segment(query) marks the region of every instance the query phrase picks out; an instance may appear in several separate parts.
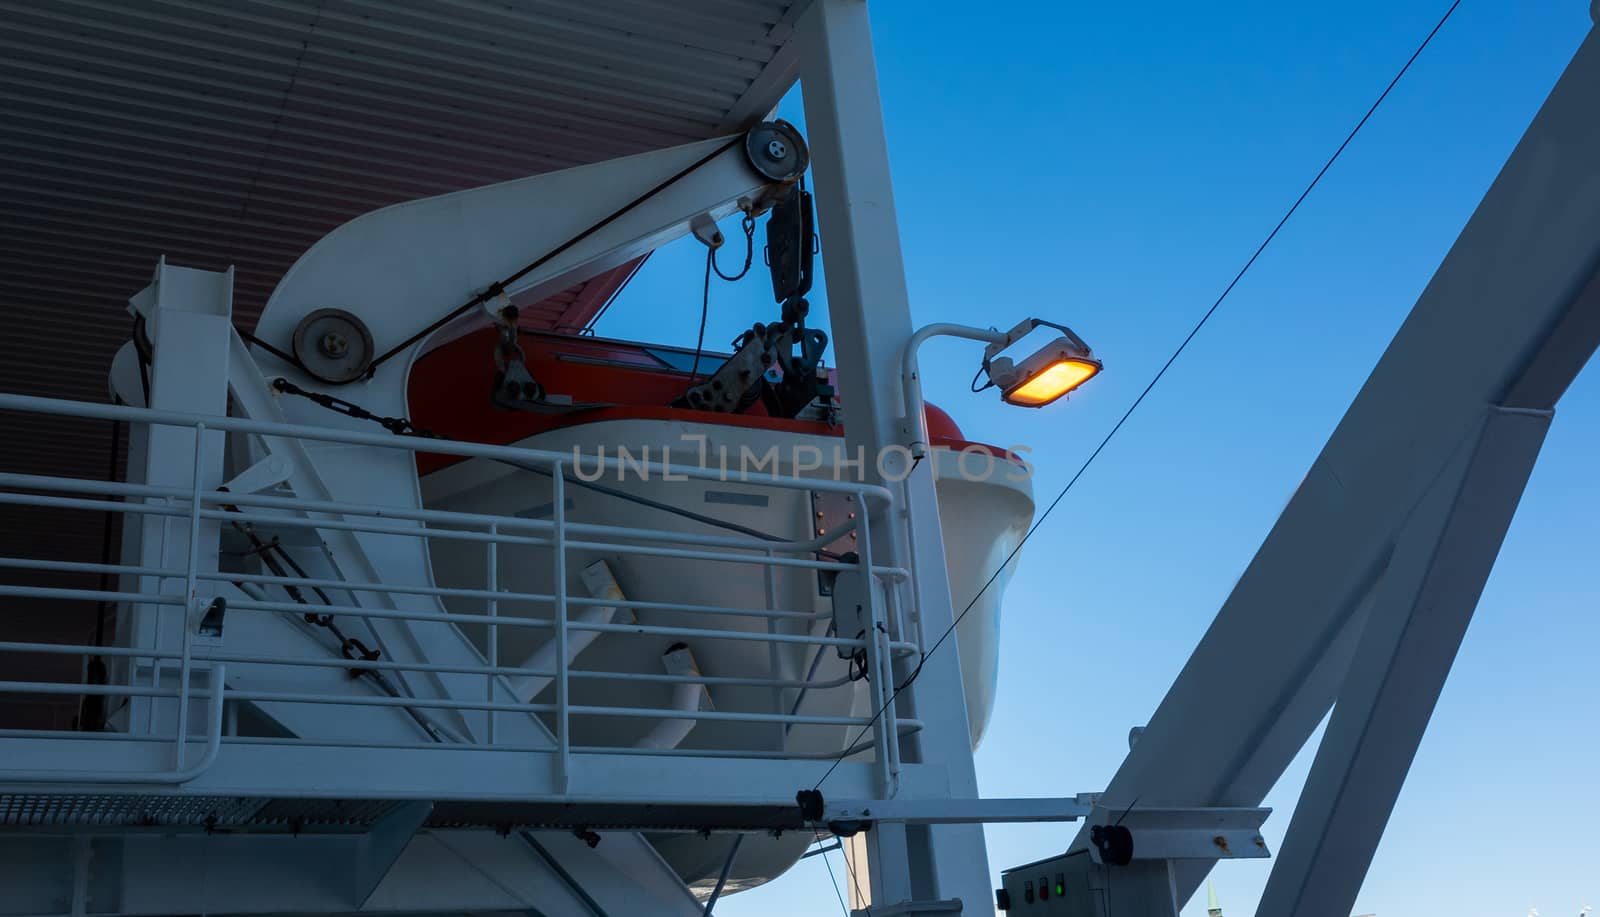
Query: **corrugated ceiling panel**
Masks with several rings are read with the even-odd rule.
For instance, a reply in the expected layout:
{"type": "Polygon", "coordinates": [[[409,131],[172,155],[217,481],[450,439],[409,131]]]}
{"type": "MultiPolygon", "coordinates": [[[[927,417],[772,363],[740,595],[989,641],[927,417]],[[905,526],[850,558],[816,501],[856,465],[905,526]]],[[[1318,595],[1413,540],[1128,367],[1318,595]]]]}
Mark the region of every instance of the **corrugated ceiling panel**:
{"type": "MultiPolygon", "coordinates": [[[[235,265],[236,319],[249,328],[278,279],[302,251],[332,228],[361,213],[393,203],[714,136],[754,119],[771,107],[792,79],[792,55],[785,50],[804,0],[239,0],[224,4],[184,0],[0,0],[0,317],[0,391],[103,401],[110,358],[129,333],[125,299],[146,284],[157,258],[214,271],[235,265]]],[[[111,440],[108,424],[0,415],[0,470],[100,478],[106,474],[111,440]]],[[[0,554],[99,560],[103,517],[93,513],[50,514],[0,506],[0,554]]],[[[525,307],[524,324],[548,328],[585,321],[628,275],[624,270],[525,307]]],[[[93,621],[92,604],[14,608],[7,618],[41,639],[77,639],[93,621]]],[[[77,661],[38,675],[74,678],[77,661]]],[[[31,720],[60,722],[59,712],[34,710],[31,720]]],[[[34,576],[31,580],[83,586],[84,580],[34,576]]]]}

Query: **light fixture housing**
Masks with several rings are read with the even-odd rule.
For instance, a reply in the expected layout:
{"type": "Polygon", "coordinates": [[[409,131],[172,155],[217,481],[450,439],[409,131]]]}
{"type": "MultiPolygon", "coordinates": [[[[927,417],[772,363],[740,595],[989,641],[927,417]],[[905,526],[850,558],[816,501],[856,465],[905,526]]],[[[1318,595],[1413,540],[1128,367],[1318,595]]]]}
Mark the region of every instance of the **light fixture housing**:
{"type": "Polygon", "coordinates": [[[1078,388],[1101,371],[1102,363],[1094,357],[1086,343],[1067,327],[1035,319],[1029,319],[1007,333],[1004,340],[993,343],[986,349],[984,364],[991,382],[1001,389],[1001,397],[1007,404],[1036,408],[1053,403],[1078,388]],[[999,354],[1039,327],[1052,328],[1062,333],[1019,362],[999,354]]]}
{"type": "Polygon", "coordinates": [[[987,345],[980,373],[988,373],[990,387],[999,387],[1005,403],[1038,408],[1062,398],[1102,371],[1102,364],[1094,357],[1087,344],[1069,328],[1032,317],[1008,331],[949,323],[934,323],[915,330],[902,350],[902,382],[903,412],[899,420],[899,431],[913,460],[923,458],[930,449],[918,354],[922,344],[932,337],[941,336],[980,341],[987,345]],[[1059,331],[1049,344],[1020,361],[1000,355],[1042,326],[1059,331]]]}

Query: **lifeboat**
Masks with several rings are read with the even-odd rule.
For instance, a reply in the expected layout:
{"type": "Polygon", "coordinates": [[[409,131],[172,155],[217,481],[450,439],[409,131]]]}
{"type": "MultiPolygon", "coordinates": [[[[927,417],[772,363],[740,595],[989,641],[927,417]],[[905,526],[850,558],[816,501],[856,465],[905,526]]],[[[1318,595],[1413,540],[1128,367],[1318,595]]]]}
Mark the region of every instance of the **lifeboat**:
{"type": "MultiPolygon", "coordinates": [[[[297,424],[359,426],[374,416],[461,441],[513,446],[573,457],[559,472],[502,457],[463,458],[331,445],[306,447],[328,490],[352,502],[438,510],[427,528],[506,516],[601,527],[592,541],[564,535],[559,554],[541,537],[498,537],[492,556],[482,540],[367,538],[378,577],[451,593],[428,601],[466,617],[428,637],[523,674],[508,687],[537,716],[579,752],[814,759],[820,764],[874,752],[859,723],[876,712],[858,630],[835,620],[836,589],[880,589],[880,580],[813,562],[850,559],[862,508],[848,501],[870,464],[885,468],[884,456],[850,455],[843,435],[852,413],[822,361],[828,336],[805,325],[815,250],[802,140],[790,125],[772,121],[749,133],[386,207],[337,228],[302,255],[271,296],[252,337],[284,418],[297,424]],[[652,250],[690,234],[708,246],[708,273],[722,239],[715,222],[739,212],[751,256],[757,217],[766,218],[766,254],[779,321],[750,327],[728,355],[556,332],[588,326],[652,250]],[[548,619],[555,603],[583,626],[557,636],[540,627],[485,627],[482,615],[548,619]],[[662,534],[702,545],[714,535],[727,560],[661,545],[662,534]],[[661,464],[718,471],[664,480],[661,464]],[[562,707],[548,672],[568,671],[562,707]],[[508,594],[488,605],[489,588],[508,594]]],[[[1034,508],[1027,463],[1003,448],[968,441],[947,415],[933,407],[917,445],[936,482],[950,596],[965,613],[952,643],[959,651],[971,741],[979,741],[993,706],[1005,566],[1026,533],[1034,508]]],[[[743,839],[728,889],[757,885],[792,866],[810,840],[804,831],[743,839]]],[[[721,838],[651,833],[645,837],[686,883],[714,880],[730,856],[721,838]]],[[[917,596],[939,571],[918,569],[877,604],[899,627],[900,652],[941,637],[919,632],[917,596]]]]}
{"type": "MultiPolygon", "coordinates": [[[[769,416],[759,401],[734,414],[670,406],[693,381],[694,350],[581,336],[521,331],[527,366],[550,392],[605,406],[549,414],[501,409],[484,396],[494,385],[495,330],[486,328],[438,347],[416,361],[407,386],[413,424],[452,438],[565,453],[575,457],[563,508],[569,521],[714,534],[742,532],[799,542],[825,537],[828,528],[854,517],[842,497],[761,487],[762,478],[790,474],[834,481],[861,475],[862,464],[843,447],[844,427],[826,416],[808,419],[769,416]],[[622,457],[720,470],[726,479],[697,486],[600,468],[601,459],[622,457]]],[[[979,596],[957,631],[973,745],[978,745],[993,707],[1002,598],[1015,561],[982,588],[1020,541],[1035,511],[1027,462],[1001,447],[967,440],[949,414],[929,404],[927,415],[951,597],[958,610],[979,596]]],[[[777,575],[771,604],[763,569],[730,563],[716,579],[677,576],[671,558],[596,556],[574,570],[604,559],[622,594],[633,601],[808,610],[817,617],[803,630],[820,635],[831,616],[831,595],[814,570],[777,575]]],[[[548,475],[485,460],[422,453],[417,461],[424,506],[445,510],[548,518],[553,509],[548,475]]],[[[795,727],[785,736],[752,737],[744,725],[703,722],[693,728],[691,746],[701,749],[800,751],[838,752],[838,729],[795,727]]],[[[637,641],[600,639],[573,656],[573,667],[620,671],[657,671],[661,650],[637,641]]],[[[700,666],[720,676],[770,677],[766,648],[726,641],[693,647],[700,666]]],[[[454,541],[432,547],[433,574],[440,585],[472,588],[483,582],[482,549],[454,541]]],[[[513,592],[548,593],[550,564],[543,548],[500,551],[500,585],[513,592]]],[[[572,703],[670,706],[670,690],[648,684],[578,683],[572,689],[572,703]]],[[[636,743],[650,724],[574,717],[571,729],[578,744],[614,746],[636,743]]],[[[819,663],[798,651],[781,663],[778,677],[831,683],[844,674],[847,662],[825,652],[819,663]]],[[[863,689],[824,705],[825,692],[806,692],[800,712],[861,714],[868,694],[863,689]]],[[[755,710],[771,706],[768,689],[725,687],[716,692],[717,706],[755,710]]],[[[538,649],[503,633],[498,649],[506,666],[525,662],[538,649]]],[[[628,616],[666,626],[696,626],[693,614],[637,612],[628,616]]],[[[854,549],[853,531],[821,550],[841,553],[854,549]]],[[[727,354],[700,353],[701,367],[717,366],[727,354]]]]}
{"type": "MultiPolygon", "coordinates": [[[[847,527],[855,509],[836,493],[761,486],[762,477],[795,474],[829,481],[857,475],[832,406],[795,418],[769,416],[759,401],[736,413],[670,406],[692,384],[694,365],[717,366],[727,356],[585,336],[521,332],[527,367],[549,392],[604,406],[549,413],[504,410],[484,396],[495,384],[493,328],[440,345],[413,364],[407,397],[415,425],[449,437],[573,454],[562,507],[567,521],[719,535],[739,532],[792,542],[817,541],[821,557],[844,555],[855,547],[856,532],[828,541],[830,527],[847,527]],[[725,480],[668,481],[638,473],[601,472],[599,459],[622,457],[726,470],[725,480]]],[[[573,705],[773,712],[821,717],[870,716],[874,711],[857,664],[828,647],[707,638],[679,644],[674,638],[612,631],[568,641],[571,671],[651,673],[694,671],[721,679],[780,679],[806,686],[779,690],[722,683],[706,687],[574,677],[568,693],[573,705]]],[[[1027,464],[1011,451],[967,440],[947,413],[929,405],[927,415],[951,597],[958,610],[978,596],[956,631],[973,745],[980,741],[994,704],[1002,599],[1012,569],[999,570],[1026,532],[1035,510],[1027,464]]],[[[672,557],[569,549],[570,590],[618,600],[570,612],[595,621],[704,628],[707,615],[650,609],[652,603],[783,610],[790,618],[716,616],[716,627],[824,636],[833,622],[830,582],[817,570],[697,561],[693,577],[672,557]]],[[[832,759],[859,737],[859,727],[670,719],[646,720],[572,714],[568,730],[576,747],[662,749],[832,759]]],[[[550,475],[476,458],[421,454],[417,462],[423,503],[429,509],[548,518],[554,510],[550,475]]],[[[759,884],[789,869],[811,839],[797,836],[747,839],[730,880],[730,890],[759,884]]],[[[549,594],[553,587],[549,548],[501,546],[496,582],[513,593],[549,594]]],[[[648,839],[690,885],[714,879],[726,853],[691,836],[663,834],[648,839]]],[[[431,549],[432,578],[441,586],[482,587],[485,565],[483,549],[469,542],[439,541],[431,549]]],[[[553,642],[534,629],[500,627],[495,664],[549,669],[553,642]]],[[[522,685],[527,702],[551,703],[554,690],[543,680],[522,685]]],[[[499,614],[541,616],[549,609],[507,602],[499,614]]],[[[486,634],[463,629],[488,656],[486,634]]],[[[480,612],[462,599],[451,611],[480,612]]]]}

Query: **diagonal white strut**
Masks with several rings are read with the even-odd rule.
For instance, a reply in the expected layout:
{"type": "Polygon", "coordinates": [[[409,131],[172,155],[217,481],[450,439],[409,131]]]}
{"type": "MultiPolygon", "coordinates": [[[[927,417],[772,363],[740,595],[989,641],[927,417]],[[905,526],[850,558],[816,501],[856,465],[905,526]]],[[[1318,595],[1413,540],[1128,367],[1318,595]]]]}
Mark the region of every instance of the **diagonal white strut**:
{"type": "MultiPolygon", "coordinates": [[[[1273,877],[1266,914],[1346,914],[1355,893],[1454,653],[1454,644],[1438,647],[1428,677],[1387,681],[1393,667],[1413,661],[1401,632],[1409,620],[1445,641],[1467,622],[1481,587],[1537,450],[1543,421],[1499,408],[1551,409],[1600,341],[1600,288],[1593,285],[1600,258],[1600,121],[1592,117],[1600,91],[1600,44],[1592,35],[1584,42],[1108,787],[1105,806],[1258,806],[1333,703],[1342,703],[1302,805],[1321,806],[1323,816],[1298,818],[1273,877]],[[1410,529],[1436,482],[1452,477],[1449,505],[1435,512],[1432,532],[1410,529]],[[1460,546],[1454,528],[1475,505],[1483,511],[1477,545],[1460,546]],[[1451,606],[1448,622],[1434,617],[1427,585],[1454,579],[1459,587],[1438,600],[1451,606]],[[1394,690],[1428,693],[1408,716],[1396,714],[1394,690]],[[1298,889],[1314,881],[1323,899],[1316,910],[1298,906],[1298,889]],[[1436,549],[1420,562],[1412,556],[1419,538],[1436,549]],[[1296,837],[1303,827],[1321,839],[1296,837]]],[[[1210,860],[1175,863],[1178,901],[1188,900],[1211,866],[1210,860]]]]}
{"type": "Polygon", "coordinates": [[[1258,911],[1307,917],[1345,917],[1350,911],[1522,493],[1549,426],[1551,411],[1493,407],[1487,412],[1480,431],[1451,461],[1405,526],[1392,559],[1376,591],[1374,604],[1258,911]]]}

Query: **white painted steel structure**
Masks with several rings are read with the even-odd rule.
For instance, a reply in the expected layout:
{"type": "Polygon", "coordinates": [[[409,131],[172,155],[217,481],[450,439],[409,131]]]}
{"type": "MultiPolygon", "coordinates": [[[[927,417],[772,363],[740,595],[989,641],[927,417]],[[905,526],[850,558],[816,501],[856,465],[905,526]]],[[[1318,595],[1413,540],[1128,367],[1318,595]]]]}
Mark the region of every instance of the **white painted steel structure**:
{"type": "MultiPolygon", "coordinates": [[[[104,368],[128,335],[127,296],[147,283],[155,260],[234,274],[234,319],[248,331],[284,272],[319,238],[354,217],[384,206],[726,135],[761,120],[794,81],[797,66],[796,23],[808,4],[794,0],[404,0],[43,0],[0,1],[0,264],[0,392],[94,401],[106,400],[104,368]]],[[[3,470],[102,478],[122,460],[106,424],[40,415],[7,417],[0,458],[3,470]]],[[[0,506],[0,552],[98,558],[103,528],[93,514],[64,514],[0,506]]],[[[585,284],[523,306],[522,321],[531,327],[579,329],[594,312],[595,289],[585,284]]],[[[76,640],[95,626],[95,602],[63,602],[25,624],[33,640],[76,640]]],[[[0,720],[66,729],[73,707],[0,697],[0,720]]],[[[14,660],[34,678],[74,679],[76,668],[32,658],[14,660]]],[[[94,574],[33,573],[29,583],[93,589],[94,574]]]]}
{"type": "MultiPolygon", "coordinates": [[[[113,577],[113,588],[4,585],[8,597],[117,602],[121,610],[114,646],[6,641],[7,653],[107,657],[113,671],[107,685],[3,684],[10,693],[117,697],[110,733],[9,732],[0,789],[7,823],[25,833],[0,838],[6,857],[45,863],[6,909],[26,913],[301,912],[489,910],[531,906],[546,914],[698,911],[669,836],[695,830],[716,844],[743,832],[743,858],[769,834],[809,835],[795,795],[826,777],[825,797],[844,810],[869,811],[882,800],[957,802],[941,814],[888,814],[873,832],[872,889],[878,900],[986,901],[990,893],[979,821],[1078,817],[1086,808],[1069,799],[1030,814],[1022,801],[976,801],[959,658],[952,652],[929,656],[916,687],[876,713],[915,666],[924,638],[952,621],[930,479],[915,478],[925,510],[913,515],[903,488],[780,477],[772,487],[853,496],[861,538],[853,563],[815,559],[818,545],[580,523],[564,518],[563,454],[392,437],[300,401],[275,397],[266,381],[280,374],[313,391],[330,388],[246,345],[232,328],[236,275],[159,264],[151,286],[130,301],[150,330],[150,390],[141,393],[133,347],[124,347],[112,385],[135,408],[3,395],[0,411],[128,423],[133,461],[126,484],[25,473],[4,477],[7,505],[127,514],[122,563],[11,558],[6,568],[113,577]],[[862,655],[872,715],[574,705],[567,695],[575,678],[651,679],[662,684],[716,685],[715,676],[573,671],[567,645],[574,631],[839,648],[862,655]],[[600,600],[567,593],[567,554],[585,549],[676,557],[685,563],[860,573],[868,599],[862,636],[590,621],[567,611],[600,600]],[[867,742],[834,769],[830,755],[576,745],[569,734],[573,717],[633,717],[861,730],[867,742]],[[550,471],[555,488],[549,520],[429,510],[417,502],[416,451],[505,459],[550,471]],[[535,545],[550,550],[557,588],[537,595],[451,587],[430,584],[424,540],[448,538],[496,548],[535,545]],[[461,626],[547,628],[554,637],[551,671],[488,663],[461,634],[461,626]],[[306,570],[243,573],[220,553],[223,530],[238,524],[280,534],[306,570]],[[330,655],[311,618],[328,617],[361,640],[330,655]],[[528,703],[509,679],[538,678],[553,684],[553,703],[528,703]],[[497,830],[519,833],[523,842],[463,853],[497,830]],[[333,595],[315,606],[273,598],[287,588],[333,595]],[[513,602],[545,603],[545,618],[495,614],[513,602]],[[484,614],[441,611],[443,598],[483,600],[484,614]],[[439,864],[449,855],[474,860],[468,877],[439,864]],[[155,823],[178,834],[153,840],[138,829],[155,823]],[[220,878],[192,881],[196,857],[220,878]]],[[[254,332],[280,345],[306,313],[335,303],[366,318],[381,353],[456,301],[546,250],[561,254],[522,281],[531,298],[564,289],[686,232],[695,221],[764,206],[765,181],[751,174],[735,135],[380,211],[325,237],[277,285],[254,332]],[[555,246],[611,212],[617,216],[573,248],[555,246]]],[[[830,296],[838,315],[855,314],[860,342],[885,319],[909,328],[876,92],[864,5],[830,1],[793,14],[809,59],[819,203],[837,254],[830,296]]],[[[845,397],[861,405],[851,434],[873,454],[893,443],[898,380],[851,343],[840,354],[845,397]]],[[[422,341],[359,386],[361,403],[379,413],[405,414],[405,377],[422,341]]],[[[750,89],[786,85],[794,57],[777,56],[750,89]]],[[[811,680],[733,679],[780,693],[823,690],[811,680]]],[[[786,609],[695,607],[684,612],[779,619],[786,609]]],[[[695,481],[712,472],[671,468],[695,481]]]]}
{"type": "MultiPolygon", "coordinates": [[[[1333,711],[1258,911],[1259,915],[1348,916],[1561,396],[1600,344],[1600,124],[1592,117],[1600,91],[1600,38],[1589,34],[1111,782],[1099,804],[1110,815],[1153,807],[1257,806],[1325,716],[1333,711]]],[[[1079,855],[1093,845],[1086,829],[1066,856],[1007,871],[1004,887],[1020,903],[1027,883],[1064,873],[1069,897],[1041,913],[1106,914],[1108,881],[1122,906],[1169,916],[1200,887],[1211,864],[1207,859],[1141,860],[1136,829],[1129,867],[1102,867],[1079,855]]]]}
{"type": "MultiPolygon", "coordinates": [[[[563,453],[389,436],[273,396],[266,378],[292,372],[246,346],[232,326],[235,274],[159,265],[152,285],[131,300],[151,328],[149,407],[0,394],[0,412],[125,421],[133,432],[127,481],[0,473],[0,503],[59,511],[118,512],[131,519],[120,563],[5,557],[0,567],[116,577],[106,589],[5,584],[0,595],[33,600],[110,600],[124,607],[113,646],[4,640],[0,653],[107,656],[109,684],[3,683],[0,692],[120,697],[112,732],[8,731],[0,740],[0,914],[702,913],[666,838],[703,833],[734,853],[768,835],[871,825],[866,841],[872,913],[987,913],[991,899],[982,822],[1083,819],[1086,831],[1065,855],[1006,872],[1009,905],[1026,913],[1175,915],[1217,858],[1263,855],[1260,801],[1331,706],[1333,715],[1260,912],[1317,917],[1347,914],[1560,396],[1600,340],[1600,44],[1587,40],[1105,793],[1036,801],[978,799],[958,649],[924,652],[954,621],[930,463],[911,466],[904,482],[834,483],[778,476],[773,489],[834,490],[857,498],[861,553],[853,562],[816,558],[816,545],[578,522],[565,517],[563,453]],[[863,653],[876,715],[574,705],[568,693],[574,679],[637,679],[704,687],[711,675],[576,671],[566,649],[575,631],[840,647],[863,653]],[[705,563],[850,572],[876,584],[863,636],[634,624],[568,614],[616,600],[568,593],[568,553],[594,547],[705,563]],[[578,716],[711,720],[865,730],[866,752],[840,764],[783,753],[576,745],[570,723],[578,716]],[[516,461],[552,471],[550,519],[425,509],[414,489],[417,451],[516,461]],[[438,537],[486,546],[535,545],[550,552],[556,587],[543,595],[440,586],[428,581],[424,541],[438,537]],[[232,570],[221,540],[235,522],[306,535],[294,575],[232,570]],[[488,661],[461,633],[465,625],[548,629],[555,666],[540,671],[488,661]],[[331,655],[310,609],[369,641],[331,655]],[[267,586],[332,592],[320,606],[272,599],[267,586]],[[529,703],[510,679],[548,679],[554,701],[529,703]],[[1059,876],[1070,891],[1039,901],[1023,885],[1059,876]],[[547,618],[499,613],[517,600],[549,606],[547,618]],[[445,596],[485,602],[482,614],[441,610],[445,596]],[[803,810],[795,791],[821,788],[820,810],[803,810]]],[[[385,351],[451,289],[478,290],[504,273],[510,250],[536,255],[695,160],[706,167],[527,281],[555,291],[643,252],[764,190],[700,132],[694,144],[380,213],[313,248],[272,295],[259,333],[279,338],[310,310],[336,304],[366,311],[385,351]],[[395,245],[439,245],[439,271],[411,272],[395,245]]],[[[801,70],[850,450],[906,446],[901,365],[913,337],[865,5],[857,0],[818,0],[789,7],[793,49],[752,76],[749,87],[801,70]]],[[[404,375],[413,352],[376,374],[362,398],[378,413],[404,414],[404,375]]],[[[792,610],[770,606],[682,611],[775,619],[792,610]]],[[[780,693],[810,686],[774,677],[738,679],[780,693]]],[[[672,467],[689,481],[715,472],[672,467]]]]}

